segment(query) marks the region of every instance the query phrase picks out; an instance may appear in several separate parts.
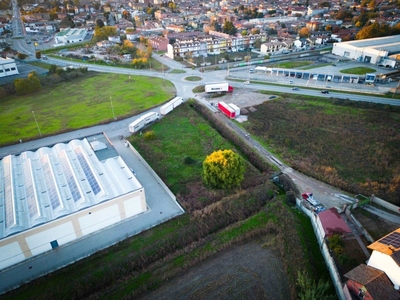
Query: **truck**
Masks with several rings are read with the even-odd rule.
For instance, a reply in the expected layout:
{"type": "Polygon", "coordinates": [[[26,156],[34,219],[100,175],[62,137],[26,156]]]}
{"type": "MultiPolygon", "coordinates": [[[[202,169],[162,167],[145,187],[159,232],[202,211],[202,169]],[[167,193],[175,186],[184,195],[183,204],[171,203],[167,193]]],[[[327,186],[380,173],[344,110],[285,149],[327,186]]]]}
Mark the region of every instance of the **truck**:
{"type": "Polygon", "coordinates": [[[176,97],[169,102],[172,102],[173,103],[173,107],[174,109],[178,106],[183,103],[183,98],[181,97],[176,97]]]}
{"type": "Polygon", "coordinates": [[[173,103],[170,101],[168,102],[164,105],[160,107],[160,113],[163,115],[165,115],[172,111],[174,108],[173,103]]]}
{"type": "Polygon", "coordinates": [[[227,104],[235,111],[235,117],[238,117],[240,114],[240,108],[234,104],[233,103],[229,103],[231,104],[227,104]]]}
{"type": "Polygon", "coordinates": [[[146,125],[154,121],[159,119],[159,114],[155,112],[149,112],[151,113],[147,113],[140,118],[144,120],[144,124],[146,125]]]}
{"type": "Polygon", "coordinates": [[[223,113],[227,116],[232,119],[234,119],[236,116],[235,110],[233,109],[228,105],[224,102],[220,101],[222,102],[218,102],[218,107],[222,113],[223,113]]]}
{"type": "Polygon", "coordinates": [[[233,92],[233,87],[226,82],[221,82],[223,83],[214,83],[206,84],[205,87],[205,92],[209,93],[220,92],[233,92]]]}
{"type": "Polygon", "coordinates": [[[142,129],[145,125],[144,120],[141,118],[138,119],[129,124],[129,130],[131,133],[135,133],[142,129]]]}
{"type": "Polygon", "coordinates": [[[178,106],[183,103],[183,101],[182,97],[175,97],[175,98],[171,100],[164,105],[160,108],[160,113],[163,115],[165,115],[172,111],[172,110],[178,106]]]}
{"type": "Polygon", "coordinates": [[[136,120],[129,124],[129,130],[131,133],[135,133],[139,131],[146,125],[147,125],[156,120],[159,119],[159,114],[155,112],[150,112],[140,117],[136,120]]]}

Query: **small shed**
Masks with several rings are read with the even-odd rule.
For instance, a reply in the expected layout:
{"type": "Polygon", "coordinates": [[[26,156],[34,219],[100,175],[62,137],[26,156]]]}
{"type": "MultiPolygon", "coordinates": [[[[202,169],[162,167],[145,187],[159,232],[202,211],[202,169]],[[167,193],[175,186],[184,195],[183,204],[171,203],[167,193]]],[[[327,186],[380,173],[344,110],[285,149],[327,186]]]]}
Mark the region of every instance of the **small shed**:
{"type": "Polygon", "coordinates": [[[330,209],[323,211],[318,214],[317,223],[320,230],[324,235],[323,238],[329,237],[335,234],[345,235],[352,233],[352,231],[335,208],[330,208],[330,209]]]}

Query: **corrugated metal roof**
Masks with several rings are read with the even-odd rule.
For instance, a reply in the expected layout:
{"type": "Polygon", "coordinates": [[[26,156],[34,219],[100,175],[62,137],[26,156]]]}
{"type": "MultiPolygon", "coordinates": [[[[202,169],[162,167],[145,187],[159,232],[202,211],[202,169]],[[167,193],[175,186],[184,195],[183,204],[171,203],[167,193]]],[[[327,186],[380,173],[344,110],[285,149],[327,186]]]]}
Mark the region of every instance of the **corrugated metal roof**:
{"type": "Polygon", "coordinates": [[[87,139],[82,140],[73,140],[68,143],[57,144],[52,147],[44,147],[34,151],[27,151],[17,155],[9,155],[0,160],[0,239],[5,237],[80,210],[117,197],[132,191],[143,188],[122,159],[116,152],[101,161],[92,149],[87,139]]]}

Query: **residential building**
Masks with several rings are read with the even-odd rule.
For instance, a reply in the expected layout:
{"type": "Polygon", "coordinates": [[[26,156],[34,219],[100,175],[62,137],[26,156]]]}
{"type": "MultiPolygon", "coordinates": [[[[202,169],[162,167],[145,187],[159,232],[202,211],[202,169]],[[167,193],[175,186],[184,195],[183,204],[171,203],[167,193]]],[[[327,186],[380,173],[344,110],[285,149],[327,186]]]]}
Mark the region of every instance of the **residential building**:
{"type": "Polygon", "coordinates": [[[154,50],[162,51],[166,51],[169,43],[169,39],[159,36],[152,38],[149,39],[149,42],[154,50]]]}

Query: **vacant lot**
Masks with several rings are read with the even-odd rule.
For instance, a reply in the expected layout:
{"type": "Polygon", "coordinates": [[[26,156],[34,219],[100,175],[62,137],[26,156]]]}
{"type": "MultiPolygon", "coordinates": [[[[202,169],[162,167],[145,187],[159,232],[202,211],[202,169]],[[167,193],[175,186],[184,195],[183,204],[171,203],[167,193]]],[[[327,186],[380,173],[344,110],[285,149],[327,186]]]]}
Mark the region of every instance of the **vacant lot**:
{"type": "Polygon", "coordinates": [[[140,76],[132,76],[113,74],[101,74],[90,72],[85,77],[62,83],[50,88],[46,88],[32,95],[20,96],[11,96],[1,100],[0,111],[0,146],[15,143],[21,139],[25,140],[37,138],[39,134],[32,111],[34,111],[38,125],[43,136],[50,135],[107,122],[113,120],[114,113],[117,119],[134,115],[168,100],[175,94],[175,89],[171,82],[156,78],[140,76]]]}
{"type": "Polygon", "coordinates": [[[369,197],[373,192],[377,196],[400,205],[400,160],[400,114],[395,107],[388,107],[370,104],[361,104],[351,101],[316,99],[309,100],[304,97],[292,95],[283,95],[281,100],[269,101],[257,106],[257,112],[249,114],[249,122],[243,124],[252,134],[257,136],[277,154],[290,165],[301,172],[353,193],[361,193],[369,197]],[[360,108],[356,105],[370,106],[367,108],[360,108]]]}
{"type": "Polygon", "coordinates": [[[290,299],[290,288],[288,280],[284,271],[284,267],[281,261],[269,250],[263,247],[260,241],[236,246],[222,252],[198,266],[188,270],[156,291],[141,298],[150,300],[167,299],[229,299],[266,299],[285,300],[290,299]]]}

